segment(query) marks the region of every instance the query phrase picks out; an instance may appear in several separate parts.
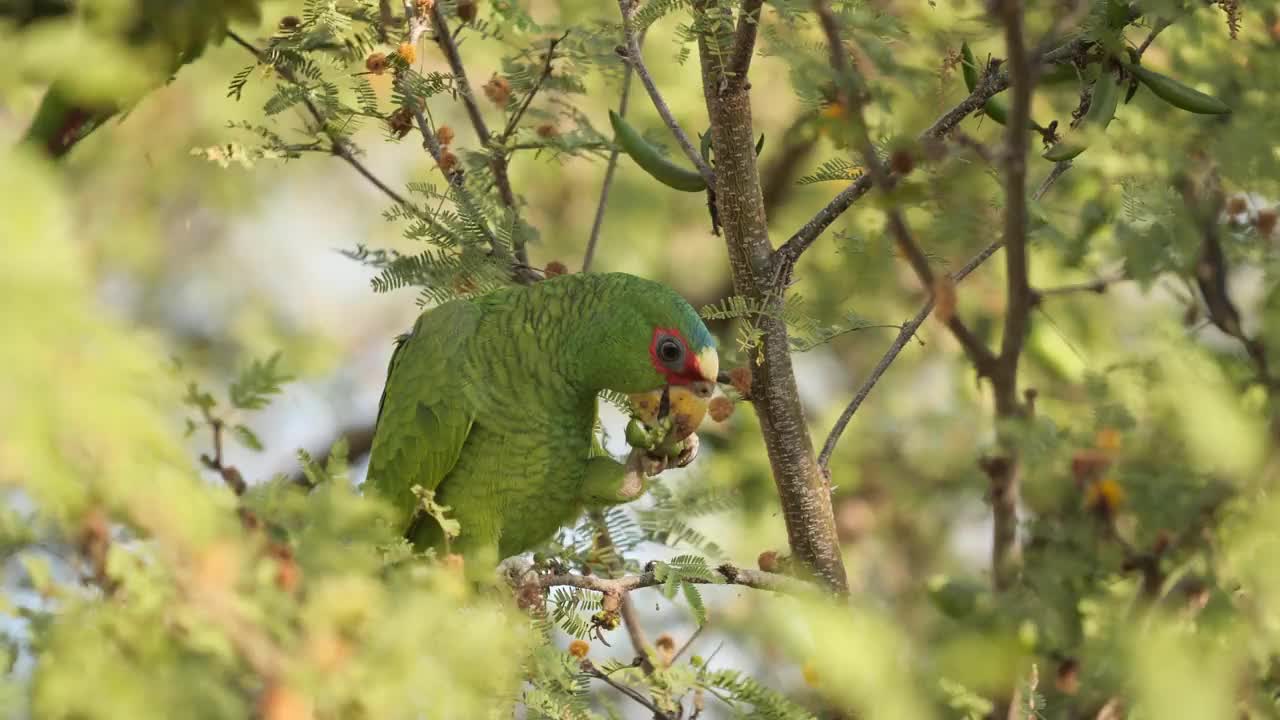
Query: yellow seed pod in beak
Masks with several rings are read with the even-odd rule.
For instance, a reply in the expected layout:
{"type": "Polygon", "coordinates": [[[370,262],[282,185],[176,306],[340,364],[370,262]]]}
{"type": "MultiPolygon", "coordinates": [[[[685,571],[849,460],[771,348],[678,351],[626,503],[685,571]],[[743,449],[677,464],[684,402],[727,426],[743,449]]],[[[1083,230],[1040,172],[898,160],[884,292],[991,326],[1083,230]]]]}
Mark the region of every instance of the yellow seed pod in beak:
{"type": "Polygon", "coordinates": [[[679,441],[694,433],[706,416],[710,399],[714,391],[715,383],[706,381],[698,381],[682,385],[673,385],[644,393],[633,394],[629,396],[635,410],[637,418],[651,428],[656,426],[659,420],[665,417],[670,417],[673,423],[672,438],[679,441]]]}

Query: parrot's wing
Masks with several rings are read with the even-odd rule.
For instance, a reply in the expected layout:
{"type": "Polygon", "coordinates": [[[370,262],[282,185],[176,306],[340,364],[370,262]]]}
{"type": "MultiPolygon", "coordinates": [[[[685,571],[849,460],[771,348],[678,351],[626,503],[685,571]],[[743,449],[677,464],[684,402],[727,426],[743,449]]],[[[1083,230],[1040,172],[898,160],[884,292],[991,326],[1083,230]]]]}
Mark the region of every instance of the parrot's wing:
{"type": "Polygon", "coordinates": [[[470,303],[455,300],[422,314],[411,333],[399,337],[390,362],[387,381],[380,401],[371,454],[367,485],[388,500],[409,519],[417,503],[411,489],[416,485],[434,491],[456,463],[475,418],[475,411],[466,398],[460,373],[463,348],[479,323],[481,311],[470,303]]]}

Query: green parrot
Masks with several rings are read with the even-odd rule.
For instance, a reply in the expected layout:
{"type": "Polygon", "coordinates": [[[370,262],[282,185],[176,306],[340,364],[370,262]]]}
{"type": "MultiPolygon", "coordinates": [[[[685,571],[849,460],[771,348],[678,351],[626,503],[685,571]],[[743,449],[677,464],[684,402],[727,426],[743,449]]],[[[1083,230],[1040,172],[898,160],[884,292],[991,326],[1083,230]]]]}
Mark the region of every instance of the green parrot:
{"type": "Polygon", "coordinates": [[[557,276],[530,286],[503,289],[477,298],[451,301],[422,313],[411,332],[400,337],[393,353],[375,427],[366,490],[386,499],[400,512],[406,537],[419,548],[445,548],[442,524],[424,511],[413,486],[434,492],[434,498],[460,526],[460,533],[449,541],[449,550],[488,564],[519,554],[549,539],[558,528],[573,521],[584,509],[629,502],[644,492],[646,478],[667,468],[668,457],[635,448],[625,464],[603,452],[594,433],[598,393],[607,389],[630,395],[639,421],[674,428],[669,437],[684,441],[673,463],[683,467],[697,452],[696,425],[702,420],[719,376],[719,359],[713,338],[693,308],[669,287],[630,275],[586,273],[557,276]]]}

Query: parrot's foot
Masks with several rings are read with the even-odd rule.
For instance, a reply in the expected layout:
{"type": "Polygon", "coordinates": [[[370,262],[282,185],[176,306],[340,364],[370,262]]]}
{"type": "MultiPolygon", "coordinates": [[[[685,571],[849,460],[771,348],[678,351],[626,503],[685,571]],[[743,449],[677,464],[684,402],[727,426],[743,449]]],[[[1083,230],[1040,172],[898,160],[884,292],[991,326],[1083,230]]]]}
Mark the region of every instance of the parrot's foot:
{"type": "Polygon", "coordinates": [[[699,439],[696,433],[691,433],[683,440],[684,446],[680,454],[676,457],[674,467],[681,468],[685,467],[692,463],[696,458],[699,448],[699,439]]]}
{"type": "Polygon", "coordinates": [[[699,440],[696,434],[691,434],[682,441],[683,446],[679,454],[673,457],[638,449],[633,450],[632,458],[636,459],[637,465],[645,475],[650,477],[655,476],[668,469],[686,467],[696,459],[699,447],[699,440]]]}

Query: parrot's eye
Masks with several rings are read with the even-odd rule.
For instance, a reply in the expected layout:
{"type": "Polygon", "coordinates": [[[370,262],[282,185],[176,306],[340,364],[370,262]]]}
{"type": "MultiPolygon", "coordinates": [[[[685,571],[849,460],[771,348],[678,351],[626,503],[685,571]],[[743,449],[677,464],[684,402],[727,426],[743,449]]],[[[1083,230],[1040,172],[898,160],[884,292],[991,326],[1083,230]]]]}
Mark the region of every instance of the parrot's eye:
{"type": "Polygon", "coordinates": [[[669,366],[681,366],[684,356],[684,349],[680,342],[674,338],[667,337],[660,340],[656,349],[658,358],[665,364],[669,366]]]}

